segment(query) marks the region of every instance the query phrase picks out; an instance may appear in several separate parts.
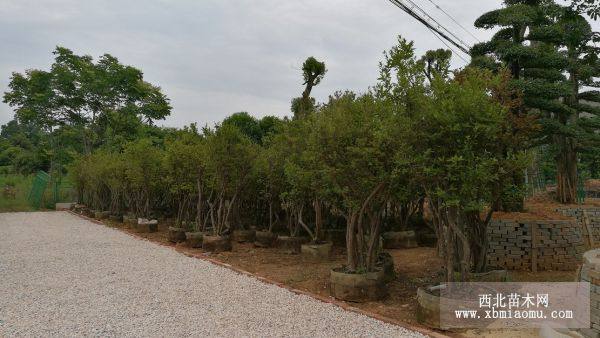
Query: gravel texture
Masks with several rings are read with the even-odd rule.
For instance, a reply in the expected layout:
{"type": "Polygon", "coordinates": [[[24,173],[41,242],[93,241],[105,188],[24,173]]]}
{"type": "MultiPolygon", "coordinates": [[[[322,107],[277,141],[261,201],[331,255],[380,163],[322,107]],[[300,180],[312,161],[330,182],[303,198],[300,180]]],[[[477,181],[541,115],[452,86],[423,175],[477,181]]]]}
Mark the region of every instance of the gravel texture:
{"type": "Polygon", "coordinates": [[[378,321],[256,280],[201,260],[187,257],[169,248],[140,240],[116,230],[92,223],[65,212],[0,213],[0,336],[62,337],[83,336],[111,337],[116,336],[158,336],[167,337],[190,336],[321,336],[334,337],[368,336],[423,337],[418,333],[378,321]]]}

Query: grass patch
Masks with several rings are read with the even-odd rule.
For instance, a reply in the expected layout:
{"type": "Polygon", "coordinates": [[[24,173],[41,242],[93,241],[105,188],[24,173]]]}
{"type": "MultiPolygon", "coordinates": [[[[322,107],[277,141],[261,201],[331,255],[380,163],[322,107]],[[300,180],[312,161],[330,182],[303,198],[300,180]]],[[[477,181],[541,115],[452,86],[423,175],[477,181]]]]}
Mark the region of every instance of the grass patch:
{"type": "MultiPolygon", "coordinates": [[[[29,204],[28,197],[31,190],[35,175],[6,174],[0,173],[0,212],[11,212],[32,211],[39,210],[29,204]],[[4,189],[6,185],[14,187],[16,193],[15,196],[5,196],[4,189]]],[[[73,202],[77,199],[72,185],[67,178],[63,178],[57,188],[53,183],[49,182],[44,192],[41,204],[41,210],[54,210],[56,202],[73,202]]]]}
{"type": "Polygon", "coordinates": [[[0,212],[7,212],[30,211],[34,210],[29,204],[27,198],[32,185],[33,176],[28,176],[12,174],[0,175],[0,212]],[[15,192],[14,198],[11,196],[4,196],[4,187],[8,185],[14,186],[15,192]]]}

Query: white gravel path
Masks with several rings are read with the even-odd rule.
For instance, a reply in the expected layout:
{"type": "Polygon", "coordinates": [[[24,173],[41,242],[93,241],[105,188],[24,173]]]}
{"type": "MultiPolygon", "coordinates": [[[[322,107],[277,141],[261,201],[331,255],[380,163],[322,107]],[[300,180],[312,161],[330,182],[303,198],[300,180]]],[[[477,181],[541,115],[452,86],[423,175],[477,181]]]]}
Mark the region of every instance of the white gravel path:
{"type": "Polygon", "coordinates": [[[0,213],[0,337],[25,336],[29,337],[130,336],[140,337],[219,336],[246,336],[250,337],[281,336],[306,336],[349,337],[353,336],[402,337],[423,337],[420,334],[353,313],[251,278],[201,260],[187,257],[171,249],[134,238],[119,231],[89,222],[65,212],[0,213]]]}

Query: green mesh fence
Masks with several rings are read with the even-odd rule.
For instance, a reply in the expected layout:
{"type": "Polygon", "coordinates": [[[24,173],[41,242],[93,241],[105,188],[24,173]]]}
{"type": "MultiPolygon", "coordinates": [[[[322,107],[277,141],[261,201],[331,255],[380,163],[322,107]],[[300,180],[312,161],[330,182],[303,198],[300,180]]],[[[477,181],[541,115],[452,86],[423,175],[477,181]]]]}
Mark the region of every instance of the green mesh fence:
{"type": "Polygon", "coordinates": [[[36,209],[41,209],[45,192],[47,187],[50,180],[50,175],[43,171],[39,171],[36,175],[33,180],[31,189],[28,198],[28,200],[31,206],[36,209]]]}
{"type": "Polygon", "coordinates": [[[63,179],[61,177],[51,182],[52,186],[52,205],[56,203],[75,202],[77,198],[73,185],[67,180],[63,179]]]}

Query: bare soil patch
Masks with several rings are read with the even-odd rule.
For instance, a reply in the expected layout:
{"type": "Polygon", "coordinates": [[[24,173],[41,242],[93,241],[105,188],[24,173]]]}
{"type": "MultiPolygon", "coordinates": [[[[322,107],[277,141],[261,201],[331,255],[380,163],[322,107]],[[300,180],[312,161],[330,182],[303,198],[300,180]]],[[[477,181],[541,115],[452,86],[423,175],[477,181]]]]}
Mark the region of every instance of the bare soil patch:
{"type": "Polygon", "coordinates": [[[572,218],[565,216],[556,210],[560,208],[570,207],[575,208],[589,208],[600,207],[600,199],[587,198],[584,204],[577,204],[567,205],[556,202],[552,192],[544,192],[535,195],[525,201],[525,212],[495,212],[493,215],[493,219],[530,221],[535,220],[571,220],[572,218]]]}

